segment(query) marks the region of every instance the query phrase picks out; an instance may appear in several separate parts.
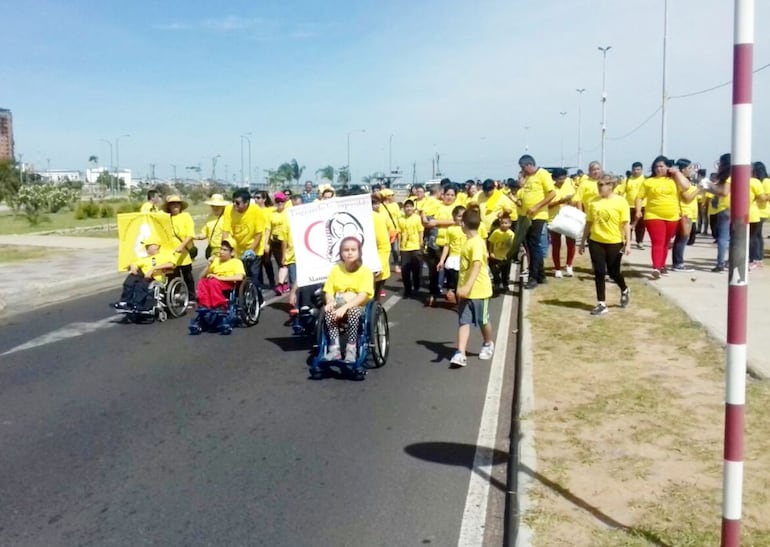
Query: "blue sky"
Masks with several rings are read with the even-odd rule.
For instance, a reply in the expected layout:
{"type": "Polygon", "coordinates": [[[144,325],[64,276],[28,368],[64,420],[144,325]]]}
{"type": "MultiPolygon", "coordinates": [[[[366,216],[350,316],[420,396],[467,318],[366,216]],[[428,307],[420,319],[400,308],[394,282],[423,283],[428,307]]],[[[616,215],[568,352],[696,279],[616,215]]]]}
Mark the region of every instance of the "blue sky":
{"type": "MultiPolygon", "coordinates": [[[[0,36],[1,50],[11,53],[0,66],[0,106],[13,110],[17,152],[43,170],[49,157],[53,168],[84,168],[90,154],[109,164],[109,146],[99,141],[130,133],[120,141],[120,165],[144,177],[155,162],[157,177],[171,176],[171,166],[201,165],[209,176],[212,156],[219,154],[217,176],[240,172],[240,135],[251,131],[253,171],[271,168],[295,156],[311,176],[321,165],[345,165],[347,131],[367,129],[351,136],[351,164],[355,178],[387,168],[389,135],[393,134],[393,166],[400,166],[411,179],[412,162],[416,162],[418,179],[430,178],[432,154],[441,153],[441,169],[454,179],[510,176],[525,145],[542,165],[559,165],[563,141],[566,164],[577,164],[577,88],[586,88],[582,101],[583,165],[600,156],[601,45],[612,45],[607,61],[608,121],[607,168],[620,172],[637,159],[648,165],[659,149],[660,116],[630,136],[616,141],[648,117],[660,104],[663,0],[482,1],[301,1],[221,2],[181,1],[114,3],[1,0],[0,7],[8,24],[0,36]]],[[[732,43],[732,3],[721,0],[669,0],[669,95],[677,95],[713,86],[731,79],[732,43]]],[[[670,102],[667,152],[709,165],[730,145],[730,88],[670,102]]],[[[770,162],[770,68],[755,76],[755,158],[770,162]]],[[[770,34],[756,33],[755,68],[770,62],[770,34]]],[[[756,21],[770,20],[770,4],[757,1],[756,21]]]]}

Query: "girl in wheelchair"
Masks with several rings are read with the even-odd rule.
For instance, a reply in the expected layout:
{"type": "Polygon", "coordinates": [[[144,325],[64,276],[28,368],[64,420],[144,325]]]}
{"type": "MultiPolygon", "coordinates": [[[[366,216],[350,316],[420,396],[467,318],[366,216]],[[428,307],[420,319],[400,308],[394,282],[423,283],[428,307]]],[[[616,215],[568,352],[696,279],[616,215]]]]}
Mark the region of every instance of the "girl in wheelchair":
{"type": "Polygon", "coordinates": [[[213,257],[201,276],[197,289],[198,308],[214,309],[227,307],[228,302],[225,292],[234,288],[236,282],[242,281],[245,276],[245,270],[242,261],[234,256],[234,242],[229,239],[223,239],[217,256],[213,257]]]}
{"type": "Polygon", "coordinates": [[[342,359],[340,342],[341,326],[345,325],[344,334],[346,339],[345,362],[355,362],[357,355],[357,340],[359,327],[361,323],[365,305],[374,296],[374,280],[372,271],[362,264],[362,243],[354,237],[346,237],[340,244],[340,261],[332,269],[323,287],[325,295],[324,319],[329,341],[328,351],[323,360],[338,361],[342,359]]]}

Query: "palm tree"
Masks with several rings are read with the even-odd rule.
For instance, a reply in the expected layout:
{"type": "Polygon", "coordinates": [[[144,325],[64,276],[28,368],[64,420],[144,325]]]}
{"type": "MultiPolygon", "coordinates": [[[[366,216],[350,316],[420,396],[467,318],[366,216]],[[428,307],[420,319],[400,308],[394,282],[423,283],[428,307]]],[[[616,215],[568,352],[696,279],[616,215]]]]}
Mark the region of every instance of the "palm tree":
{"type": "Polygon", "coordinates": [[[88,163],[89,163],[93,166],[96,166],[98,163],[98,156],[94,155],[90,155],[92,156],[89,156],[88,163]]]}
{"type": "Polygon", "coordinates": [[[337,183],[341,185],[346,186],[350,181],[350,172],[348,166],[343,166],[337,170],[337,183]]]}
{"type": "Polygon", "coordinates": [[[315,173],[316,175],[320,175],[321,178],[333,182],[334,180],[335,169],[330,165],[324,167],[319,169],[315,173]]]}
{"type": "Polygon", "coordinates": [[[293,158],[289,163],[290,171],[291,176],[289,180],[292,181],[292,180],[299,184],[300,180],[305,169],[305,166],[299,166],[297,160],[293,158]]]}

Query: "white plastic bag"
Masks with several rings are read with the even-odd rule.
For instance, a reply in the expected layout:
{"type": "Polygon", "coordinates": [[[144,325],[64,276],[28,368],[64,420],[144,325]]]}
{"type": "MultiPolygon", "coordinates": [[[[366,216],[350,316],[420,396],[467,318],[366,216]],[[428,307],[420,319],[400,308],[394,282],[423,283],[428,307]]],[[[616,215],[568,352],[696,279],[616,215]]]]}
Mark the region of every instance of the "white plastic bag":
{"type": "Polygon", "coordinates": [[[586,222],[586,216],[584,212],[572,206],[563,206],[555,218],[553,219],[548,227],[552,231],[558,233],[578,241],[582,240],[586,222]]]}

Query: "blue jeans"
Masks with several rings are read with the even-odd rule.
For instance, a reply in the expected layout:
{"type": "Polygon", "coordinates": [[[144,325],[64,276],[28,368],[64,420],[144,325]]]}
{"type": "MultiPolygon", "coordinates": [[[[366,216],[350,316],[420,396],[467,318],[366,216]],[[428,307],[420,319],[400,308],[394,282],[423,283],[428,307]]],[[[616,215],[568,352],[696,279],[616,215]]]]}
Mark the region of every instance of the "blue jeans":
{"type": "Polygon", "coordinates": [[[525,235],[525,244],[530,255],[529,279],[541,283],[545,282],[544,262],[545,250],[543,246],[543,235],[545,231],[546,220],[532,220],[532,221],[525,235]]]}
{"type": "Polygon", "coordinates": [[[731,226],[730,225],[730,209],[719,212],[716,214],[717,226],[717,266],[726,267],[726,257],[729,247],[731,226]]]}
{"type": "Polygon", "coordinates": [[[750,250],[749,255],[750,261],[762,261],[764,256],[764,243],[762,233],[763,224],[765,219],[760,219],[759,222],[750,224],[750,244],[749,242],[750,250]]]}
{"type": "Polygon", "coordinates": [[[672,256],[672,263],[673,267],[684,266],[684,256],[686,247],[690,238],[690,234],[695,229],[691,223],[690,233],[686,234],[686,235],[682,233],[681,225],[679,226],[673,243],[672,256]]]}

